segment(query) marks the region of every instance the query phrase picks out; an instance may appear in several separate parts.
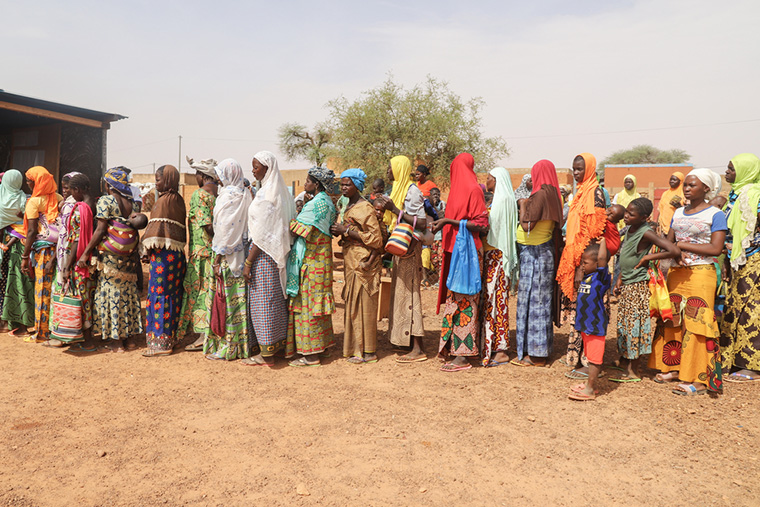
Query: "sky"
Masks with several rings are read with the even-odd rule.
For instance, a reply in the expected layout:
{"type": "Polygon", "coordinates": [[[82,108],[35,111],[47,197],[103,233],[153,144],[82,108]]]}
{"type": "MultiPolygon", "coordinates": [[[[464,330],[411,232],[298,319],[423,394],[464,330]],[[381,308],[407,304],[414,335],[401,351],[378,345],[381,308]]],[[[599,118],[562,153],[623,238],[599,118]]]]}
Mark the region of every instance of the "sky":
{"type": "Polygon", "coordinates": [[[504,137],[512,153],[499,162],[506,167],[528,167],[548,157],[558,167],[569,167],[575,154],[589,151],[600,160],[613,152],[640,144],[687,150],[696,166],[722,169],[734,154],[760,151],[760,29],[760,1],[655,0],[413,1],[392,0],[267,2],[218,0],[214,2],[143,0],[124,2],[38,0],[33,2],[0,1],[6,24],[0,34],[4,57],[0,69],[0,88],[9,92],[128,116],[112,125],[108,135],[108,166],[125,165],[139,172],[151,172],[154,164],[178,164],[178,136],[182,136],[182,169],[188,168],[184,156],[239,160],[250,176],[250,162],[256,151],[269,150],[278,155],[281,169],[309,167],[307,160],[286,161],[277,147],[277,127],[288,121],[311,126],[327,117],[326,103],[340,95],[353,100],[391,75],[407,88],[432,76],[448,82],[451,90],[463,98],[480,97],[484,100],[483,125],[485,135],[504,137]]]}

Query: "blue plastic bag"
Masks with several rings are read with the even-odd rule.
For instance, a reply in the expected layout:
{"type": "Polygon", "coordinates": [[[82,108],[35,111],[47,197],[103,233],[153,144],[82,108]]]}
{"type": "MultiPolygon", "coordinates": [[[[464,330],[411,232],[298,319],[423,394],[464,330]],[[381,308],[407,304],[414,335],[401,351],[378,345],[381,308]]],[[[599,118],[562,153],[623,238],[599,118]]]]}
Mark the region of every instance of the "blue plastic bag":
{"type": "Polygon", "coordinates": [[[446,283],[449,290],[460,294],[470,295],[474,295],[479,293],[481,289],[481,271],[476,246],[471,234],[467,227],[467,220],[461,220],[451,258],[448,276],[446,283]]]}

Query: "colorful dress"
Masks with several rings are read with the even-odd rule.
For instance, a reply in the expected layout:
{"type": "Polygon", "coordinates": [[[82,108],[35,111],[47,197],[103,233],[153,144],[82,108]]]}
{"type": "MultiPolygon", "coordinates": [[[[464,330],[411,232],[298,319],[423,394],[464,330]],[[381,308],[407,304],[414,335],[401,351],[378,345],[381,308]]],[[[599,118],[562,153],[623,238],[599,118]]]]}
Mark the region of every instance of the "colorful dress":
{"type": "Polygon", "coordinates": [[[248,340],[250,352],[252,356],[260,353],[264,357],[271,357],[281,350],[285,349],[288,330],[288,299],[283,296],[279,270],[276,263],[272,257],[261,251],[254,261],[251,270],[251,279],[248,285],[247,311],[248,327],[248,340]]]}
{"type": "Polygon", "coordinates": [[[371,265],[363,269],[362,264],[367,262],[373,250],[380,250],[384,247],[380,224],[370,203],[361,199],[346,211],[343,222],[359,234],[361,241],[345,237],[341,240],[343,249],[345,280],[342,295],[345,305],[345,330],[343,348],[343,357],[363,357],[363,354],[375,354],[377,345],[377,312],[380,282],[380,273],[382,265],[381,256],[377,256],[371,265]]]}
{"type": "Polygon", "coordinates": [[[212,194],[200,188],[193,193],[190,201],[189,212],[189,257],[187,265],[187,270],[184,280],[184,292],[181,315],[178,330],[179,335],[185,334],[191,325],[194,332],[204,335],[208,335],[210,328],[211,306],[213,297],[214,275],[212,266],[213,262],[213,253],[211,247],[212,239],[203,227],[213,224],[213,210],[216,199],[212,194]]]}
{"type": "MultiPolygon", "coordinates": [[[[722,390],[722,371],[719,342],[719,332],[714,312],[715,295],[717,283],[717,276],[714,264],[715,258],[703,256],[690,252],[682,251],[683,266],[672,267],[668,273],[667,283],[675,321],[678,327],[658,327],[649,359],[649,367],[663,372],[678,371],[680,380],[689,383],[699,382],[705,384],[708,390],[717,391],[722,390]]],[[[674,214],[671,225],[677,242],[697,244],[709,244],[713,232],[727,230],[725,215],[717,208],[709,207],[701,211],[687,215],[681,207],[674,214]]]]}
{"type": "MultiPolygon", "coordinates": [[[[226,258],[221,260],[221,271],[224,284],[223,288],[226,302],[225,336],[221,337],[211,331],[204,343],[203,353],[217,359],[232,360],[241,359],[249,357],[249,346],[246,313],[246,285],[244,276],[234,277],[226,258]]],[[[213,292],[219,290],[218,284],[214,283],[213,292]]]]}
{"type": "MultiPolygon", "coordinates": [[[[98,260],[98,274],[94,299],[95,311],[93,315],[93,333],[101,333],[102,340],[122,340],[143,332],[143,324],[139,294],[137,290],[134,261],[130,258],[132,250],[126,251],[121,255],[107,252],[99,247],[98,260]]],[[[115,197],[107,195],[97,199],[95,219],[111,222],[117,222],[123,226],[127,226],[115,197]]],[[[107,235],[102,241],[101,246],[108,240],[107,235]]]]}
{"type": "Polygon", "coordinates": [[[27,201],[26,210],[26,218],[38,220],[38,238],[32,246],[31,263],[34,273],[34,292],[36,337],[38,341],[43,340],[48,340],[50,336],[49,324],[53,281],[55,272],[54,265],[51,270],[46,269],[47,265],[54,261],[56,253],[56,243],[39,238],[50,238],[49,234],[57,227],[53,224],[48,224],[45,215],[45,211],[49,197],[32,197],[27,201]]]}
{"type": "Polygon", "coordinates": [[[182,304],[183,288],[182,283],[185,273],[185,253],[170,249],[153,249],[150,255],[150,279],[148,297],[146,308],[146,343],[150,349],[164,351],[171,351],[177,339],[177,330],[182,304]]]}
{"type": "Polygon", "coordinates": [[[638,252],[638,246],[645,233],[652,229],[644,223],[634,232],[628,231],[620,249],[619,263],[622,283],[617,315],[617,326],[618,348],[620,356],[630,360],[638,359],[642,355],[651,354],[652,333],[649,303],[650,295],[647,266],[636,268],[641,259],[648,253],[648,249],[638,252]]]}
{"type": "Polygon", "coordinates": [[[329,233],[329,226],[333,223],[337,212],[326,193],[321,192],[306,204],[297,218],[291,221],[290,230],[303,242],[297,241],[291,250],[288,261],[288,294],[291,295],[286,356],[291,356],[295,351],[305,356],[322,352],[334,344],[332,317],[335,308],[332,287],[333,270],[332,265],[332,239],[329,233]],[[305,217],[312,215],[311,226],[304,223],[305,217]],[[297,270],[298,258],[302,255],[301,267],[297,270]],[[292,276],[296,270],[299,276],[292,276]]]}
{"type": "MultiPolygon", "coordinates": [[[[448,290],[443,312],[441,335],[439,346],[439,355],[464,356],[477,356],[480,352],[479,346],[480,334],[480,293],[472,295],[461,294],[448,290]],[[448,347],[449,351],[444,352],[448,347]]],[[[478,251],[479,264],[482,268],[482,257],[478,251]]],[[[446,256],[450,257],[451,253],[446,252],[446,256]]]]}
{"type": "Polygon", "coordinates": [[[8,270],[7,281],[4,288],[4,304],[2,312],[2,320],[8,322],[11,329],[15,329],[22,326],[30,327],[34,326],[35,318],[34,284],[28,275],[21,270],[22,260],[24,249],[24,241],[18,232],[13,231],[13,233],[5,232],[4,244],[8,242],[12,233],[17,239],[7,251],[3,253],[3,257],[8,260],[8,270]]]}
{"type": "Polygon", "coordinates": [[[483,341],[482,348],[482,357],[481,361],[484,366],[488,366],[492,356],[495,352],[507,352],[509,345],[509,294],[510,284],[502,261],[503,255],[502,251],[489,245],[484,241],[485,257],[485,276],[484,280],[482,312],[483,314],[481,336],[483,341]]]}

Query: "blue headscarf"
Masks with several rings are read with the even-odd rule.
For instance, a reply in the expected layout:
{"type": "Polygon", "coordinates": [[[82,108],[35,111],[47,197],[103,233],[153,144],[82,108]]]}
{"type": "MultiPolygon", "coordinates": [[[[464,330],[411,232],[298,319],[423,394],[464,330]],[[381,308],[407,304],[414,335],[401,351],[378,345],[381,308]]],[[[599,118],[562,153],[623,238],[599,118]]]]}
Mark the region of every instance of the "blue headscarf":
{"type": "Polygon", "coordinates": [[[107,171],[103,178],[109,186],[115,189],[120,194],[130,200],[133,200],[133,195],[130,188],[126,172],[119,168],[112,168],[107,171]]]}
{"type": "Polygon", "coordinates": [[[361,169],[357,168],[351,168],[341,173],[340,178],[350,178],[353,183],[361,193],[365,187],[366,174],[361,169]]]}

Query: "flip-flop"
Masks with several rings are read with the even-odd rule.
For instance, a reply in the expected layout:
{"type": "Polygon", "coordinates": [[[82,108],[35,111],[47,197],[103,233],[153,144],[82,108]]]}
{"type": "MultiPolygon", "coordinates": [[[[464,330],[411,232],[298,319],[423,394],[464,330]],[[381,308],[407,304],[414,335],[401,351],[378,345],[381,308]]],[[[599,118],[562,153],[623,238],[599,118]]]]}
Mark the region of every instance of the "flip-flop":
{"type": "Polygon", "coordinates": [[[588,374],[584,372],[579,371],[575,369],[565,373],[565,377],[576,380],[583,380],[587,378],[588,378],[588,374]]]}
{"type": "Polygon", "coordinates": [[[81,343],[77,343],[70,346],[68,350],[71,352],[82,353],[91,353],[98,352],[100,349],[96,346],[93,348],[87,348],[81,343]]]}
{"type": "Polygon", "coordinates": [[[250,358],[245,358],[241,360],[240,364],[244,366],[250,367],[261,366],[265,366],[271,368],[275,365],[274,364],[270,364],[265,361],[263,362],[259,362],[254,360],[250,358]]]}
{"type": "Polygon", "coordinates": [[[508,364],[510,364],[510,361],[504,361],[500,362],[494,361],[490,361],[486,366],[487,368],[496,367],[508,364]]]}
{"type": "Polygon", "coordinates": [[[536,365],[532,362],[525,361],[515,358],[511,360],[510,359],[509,363],[516,366],[525,367],[535,367],[536,365]]]}
{"type": "Polygon", "coordinates": [[[225,361],[226,359],[222,357],[218,356],[214,354],[205,354],[204,357],[209,360],[218,361],[225,361]]]}
{"type": "MultiPolygon", "coordinates": [[[[141,355],[144,357],[162,357],[169,356],[173,353],[172,352],[171,350],[167,351],[163,351],[157,352],[150,349],[145,350],[141,355]]],[[[128,350],[130,350],[125,347],[124,351],[128,350]]]]}
{"type": "Polygon", "coordinates": [[[621,376],[622,377],[613,378],[609,378],[610,381],[620,383],[632,383],[641,382],[642,380],[643,379],[637,377],[621,376]]]}
{"type": "Polygon", "coordinates": [[[707,389],[703,389],[699,390],[691,384],[679,384],[676,389],[673,389],[671,393],[682,396],[692,396],[705,394],[707,391],[707,389]]]}
{"type": "Polygon", "coordinates": [[[752,376],[737,372],[728,375],[725,380],[729,382],[740,383],[744,383],[756,381],[760,381],[760,377],[752,377],[752,376]]]}
{"type": "Polygon", "coordinates": [[[186,351],[192,352],[193,351],[202,351],[204,346],[203,344],[198,345],[190,344],[183,349],[186,351]]]}
{"type": "Polygon", "coordinates": [[[29,335],[23,338],[23,342],[28,343],[43,343],[47,340],[39,339],[35,336],[37,335],[29,335]]]}
{"type": "Polygon", "coordinates": [[[579,401],[594,401],[596,398],[596,394],[592,395],[588,395],[584,393],[578,392],[571,392],[568,396],[569,399],[579,401]]]}
{"type": "Polygon", "coordinates": [[[472,368],[472,364],[460,365],[453,365],[453,363],[445,363],[440,369],[440,371],[447,372],[455,372],[468,370],[472,368]]]}
{"type": "Polygon", "coordinates": [[[322,363],[318,362],[314,363],[309,363],[304,359],[306,358],[301,357],[301,358],[293,360],[288,363],[290,367],[320,367],[322,363]]]}
{"type": "Polygon", "coordinates": [[[57,340],[55,341],[60,345],[56,345],[50,342],[54,341],[49,339],[49,340],[44,341],[42,344],[43,347],[52,348],[62,348],[66,345],[64,343],[57,340]]]}
{"type": "Polygon", "coordinates": [[[22,329],[20,328],[15,328],[8,333],[12,335],[13,336],[18,337],[22,337],[29,336],[29,334],[30,334],[28,330],[23,333],[18,333],[16,332],[22,329]]]}
{"type": "Polygon", "coordinates": [[[678,377],[673,378],[669,379],[663,379],[663,373],[659,373],[654,376],[652,380],[656,383],[660,384],[664,384],[676,382],[680,382],[679,381],[678,377]]]}
{"type": "Polygon", "coordinates": [[[396,357],[395,361],[398,363],[407,364],[418,362],[423,362],[427,360],[427,356],[422,356],[415,358],[410,358],[406,355],[402,355],[404,356],[400,356],[396,357]]]}

